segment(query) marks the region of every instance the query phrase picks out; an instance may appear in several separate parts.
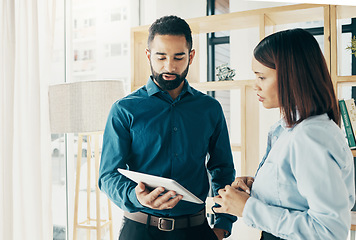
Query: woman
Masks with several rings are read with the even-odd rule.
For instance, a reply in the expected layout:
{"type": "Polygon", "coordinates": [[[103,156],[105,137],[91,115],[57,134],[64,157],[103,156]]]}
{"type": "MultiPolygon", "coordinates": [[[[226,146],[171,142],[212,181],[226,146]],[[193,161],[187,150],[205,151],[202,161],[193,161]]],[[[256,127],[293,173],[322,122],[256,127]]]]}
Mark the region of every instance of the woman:
{"type": "Polygon", "coordinates": [[[254,58],[252,62],[252,68],[256,76],[255,89],[259,100],[265,108],[280,108],[282,119],[272,126],[268,136],[268,141],[266,153],[261,162],[255,177],[240,177],[235,180],[232,185],[220,190],[214,201],[222,207],[213,208],[216,213],[227,213],[241,217],[247,225],[263,230],[261,239],[334,239],[346,239],[350,226],[350,210],[355,202],[355,197],[353,156],[338,125],[340,117],[331,79],[323,55],[317,42],[311,34],[301,29],[294,29],[275,33],[262,40],[254,50],[254,58]]]}

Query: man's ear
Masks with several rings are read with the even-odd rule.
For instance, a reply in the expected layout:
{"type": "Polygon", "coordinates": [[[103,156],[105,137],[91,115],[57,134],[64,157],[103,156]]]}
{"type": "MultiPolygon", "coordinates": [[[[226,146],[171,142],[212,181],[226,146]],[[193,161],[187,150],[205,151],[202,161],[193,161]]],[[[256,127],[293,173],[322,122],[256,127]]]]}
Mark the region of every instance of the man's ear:
{"type": "Polygon", "coordinates": [[[195,55],[195,49],[192,49],[189,54],[189,65],[191,65],[194,57],[195,55]]]}
{"type": "Polygon", "coordinates": [[[148,60],[149,62],[151,58],[151,53],[149,49],[147,48],[146,47],[145,52],[146,56],[148,60]]]}

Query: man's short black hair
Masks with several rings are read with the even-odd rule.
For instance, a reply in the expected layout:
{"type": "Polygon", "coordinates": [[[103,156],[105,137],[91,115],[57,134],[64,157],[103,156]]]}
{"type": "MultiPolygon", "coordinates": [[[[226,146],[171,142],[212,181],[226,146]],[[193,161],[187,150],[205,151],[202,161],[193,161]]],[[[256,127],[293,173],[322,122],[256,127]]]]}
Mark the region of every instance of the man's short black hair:
{"type": "Polygon", "coordinates": [[[181,18],[176,16],[171,15],[169,16],[165,16],[158,19],[150,26],[149,31],[148,42],[148,46],[150,49],[150,44],[153,40],[156,35],[176,35],[174,36],[184,35],[187,42],[187,46],[189,50],[189,52],[192,48],[192,39],[191,30],[187,22],[181,18]]]}

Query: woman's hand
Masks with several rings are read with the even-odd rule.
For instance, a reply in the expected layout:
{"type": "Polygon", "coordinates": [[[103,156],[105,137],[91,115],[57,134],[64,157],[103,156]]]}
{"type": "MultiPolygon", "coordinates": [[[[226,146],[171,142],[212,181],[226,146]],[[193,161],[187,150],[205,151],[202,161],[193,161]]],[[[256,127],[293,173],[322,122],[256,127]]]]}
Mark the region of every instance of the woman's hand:
{"type": "Polygon", "coordinates": [[[214,207],[214,211],[217,213],[226,213],[237,216],[238,217],[242,217],[242,212],[243,214],[244,207],[247,201],[250,196],[245,191],[239,190],[231,186],[227,185],[225,189],[221,189],[218,191],[219,195],[214,197],[213,199],[215,203],[219,204],[222,207],[214,207]]]}
{"type": "Polygon", "coordinates": [[[239,190],[244,191],[249,194],[251,194],[250,193],[254,179],[253,177],[248,177],[244,176],[246,177],[237,177],[233,183],[230,185],[234,188],[239,190]]]}

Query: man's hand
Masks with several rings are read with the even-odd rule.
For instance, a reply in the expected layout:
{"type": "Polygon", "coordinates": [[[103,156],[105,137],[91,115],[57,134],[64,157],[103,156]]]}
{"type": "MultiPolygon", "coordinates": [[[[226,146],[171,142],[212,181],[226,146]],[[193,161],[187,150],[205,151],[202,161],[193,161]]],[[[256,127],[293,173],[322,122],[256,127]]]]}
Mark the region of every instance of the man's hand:
{"type": "Polygon", "coordinates": [[[213,228],[213,230],[218,239],[221,240],[223,239],[226,231],[223,229],[217,228],[213,228]]]}
{"type": "Polygon", "coordinates": [[[244,176],[246,177],[237,177],[233,183],[231,185],[233,188],[244,191],[249,194],[251,194],[250,193],[254,179],[253,177],[248,177],[244,176]]]}
{"type": "Polygon", "coordinates": [[[214,211],[217,213],[226,213],[240,217],[242,217],[242,212],[243,214],[244,207],[247,201],[250,196],[244,191],[239,190],[228,185],[224,188],[226,189],[221,189],[218,191],[219,195],[214,197],[213,199],[215,203],[219,204],[222,207],[214,207],[214,211]]]}
{"type": "Polygon", "coordinates": [[[149,191],[141,181],[136,187],[135,190],[138,201],[144,206],[150,208],[159,210],[170,209],[174,207],[182,198],[182,195],[177,195],[175,191],[169,191],[161,196],[159,195],[164,192],[165,189],[162,187],[158,187],[152,191],[149,191]]]}

